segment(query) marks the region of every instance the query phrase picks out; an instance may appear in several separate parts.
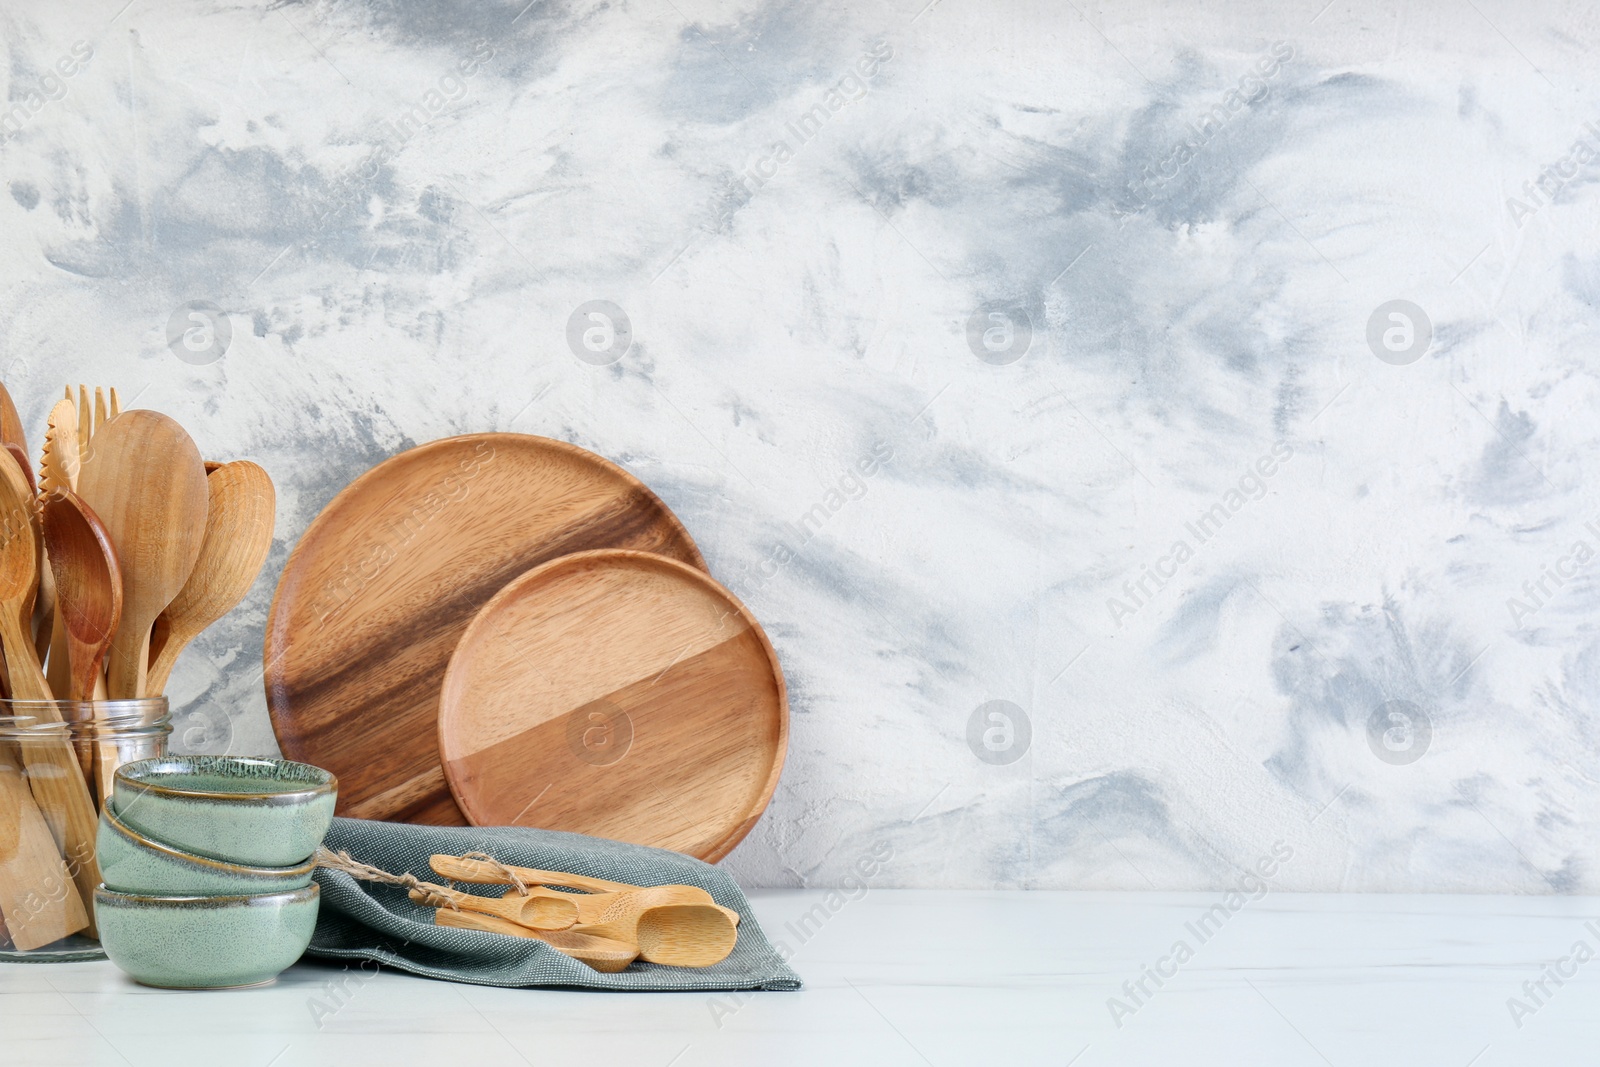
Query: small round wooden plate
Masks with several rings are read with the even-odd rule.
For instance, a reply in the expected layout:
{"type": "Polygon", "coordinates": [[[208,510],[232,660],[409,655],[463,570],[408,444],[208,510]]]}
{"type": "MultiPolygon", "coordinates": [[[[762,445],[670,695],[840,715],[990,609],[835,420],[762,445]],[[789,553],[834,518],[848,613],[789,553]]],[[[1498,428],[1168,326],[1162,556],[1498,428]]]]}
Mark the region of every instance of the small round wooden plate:
{"type": "Polygon", "coordinates": [[[286,757],[324,767],[340,777],[339,813],[368,819],[463,825],[438,761],[436,717],[442,675],[461,635],[481,607],[508,583],[534,566],[569,553],[603,547],[655,551],[704,569],[704,562],[683,526],[649,489],[617,465],[574,445],[532,435],[489,433],[443,439],[403,452],[379,464],[342,490],[309,526],[286,563],[272,606],[264,647],[267,700],[276,736],[286,757]]]}
{"type": "Polygon", "coordinates": [[[575,554],[541,565],[514,581],[485,605],[463,635],[446,671],[438,716],[439,750],[451,791],[461,809],[475,825],[518,825],[576,832],[679,851],[712,862],[728,853],[753,827],[775,791],[787,747],[788,715],[785,685],[775,653],[756,620],[733,595],[705,574],[672,559],[645,552],[604,550],[575,554]]]}

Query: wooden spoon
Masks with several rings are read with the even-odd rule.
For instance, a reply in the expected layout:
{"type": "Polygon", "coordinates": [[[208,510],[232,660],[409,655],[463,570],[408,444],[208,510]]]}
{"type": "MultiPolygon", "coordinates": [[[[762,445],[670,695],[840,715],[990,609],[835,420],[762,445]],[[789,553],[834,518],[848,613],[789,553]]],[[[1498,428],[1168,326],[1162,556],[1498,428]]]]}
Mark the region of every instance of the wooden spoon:
{"type": "Polygon", "coordinates": [[[488,898],[457,891],[413,889],[410,893],[411,898],[419,903],[428,903],[430,893],[446,897],[462,909],[496,917],[530,929],[545,931],[566,930],[578,921],[578,909],[574,898],[566,894],[552,893],[548,895],[516,896],[508,898],[488,898]]]}
{"type": "MultiPolygon", "coordinates": [[[[710,966],[726,958],[735,947],[737,928],[716,905],[683,901],[677,887],[655,887],[617,895],[595,921],[581,922],[572,928],[574,932],[594,935],[638,945],[641,958],[653,963],[691,967],[710,966]]],[[[507,900],[521,900],[521,896],[510,896],[507,900]]]]}
{"type": "Polygon", "coordinates": [[[3,384],[0,384],[0,443],[21,445],[26,455],[26,435],[13,400],[3,384]]]}
{"type": "Polygon", "coordinates": [[[144,692],[161,695],[180,653],[196,636],[238,604],[252,586],[271,547],[275,510],[275,492],[270,478],[261,466],[245,460],[226,464],[205,477],[210,498],[203,543],[193,569],[180,592],[157,618],[151,636],[150,663],[144,692]]]}
{"type": "MultiPolygon", "coordinates": [[[[58,489],[45,499],[43,509],[44,535],[58,596],[58,613],[64,623],[68,682],[65,698],[76,701],[92,701],[104,684],[101,666],[121,617],[123,593],[120,569],[107,531],[87,505],[68,489],[58,489]]],[[[79,753],[95,787],[95,796],[103,800],[112,794],[114,772],[120,761],[117,742],[100,738],[92,748],[79,753]]]]}
{"type": "Polygon", "coordinates": [[[566,931],[541,932],[528,929],[506,920],[487,915],[438,909],[434,923],[439,926],[482,931],[539,940],[599,972],[613,973],[622,971],[639,956],[639,950],[632,945],[596,936],[566,931]]]}
{"type": "Polygon", "coordinates": [[[37,493],[37,484],[35,476],[25,445],[21,445],[11,442],[6,442],[4,446],[16,461],[23,474],[31,491],[37,493]]]}
{"type": "Polygon", "coordinates": [[[144,697],[151,624],[185,586],[203,544],[208,506],[208,492],[203,462],[193,441],[177,422],[155,411],[126,410],[96,429],[79,475],[79,494],[106,525],[121,567],[123,583],[123,615],[109,652],[108,691],[112,700],[144,697]]]}
{"type": "MultiPolygon", "coordinates": [[[[0,647],[4,653],[12,699],[39,702],[29,709],[43,724],[62,721],[43,673],[26,622],[39,573],[40,541],[33,524],[36,502],[10,452],[0,449],[0,647]]],[[[28,784],[41,812],[66,860],[82,901],[91,901],[100,876],[95,857],[96,812],[71,741],[63,737],[19,744],[28,772],[28,784]]]]}
{"type": "Polygon", "coordinates": [[[67,489],[57,489],[43,501],[44,534],[52,571],[55,576],[60,612],[66,629],[70,673],[69,700],[84,701],[93,699],[95,681],[121,617],[123,600],[122,576],[111,540],[103,524],[83,500],[67,489]]]}

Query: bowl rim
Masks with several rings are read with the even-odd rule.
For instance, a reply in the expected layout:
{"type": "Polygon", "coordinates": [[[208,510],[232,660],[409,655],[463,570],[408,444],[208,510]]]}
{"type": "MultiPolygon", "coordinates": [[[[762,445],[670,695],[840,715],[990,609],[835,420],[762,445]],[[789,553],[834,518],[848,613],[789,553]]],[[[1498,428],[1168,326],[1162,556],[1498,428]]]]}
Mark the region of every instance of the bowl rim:
{"type": "Polygon", "coordinates": [[[96,898],[104,897],[139,903],[172,905],[180,907],[191,906],[221,907],[226,906],[253,906],[296,903],[320,897],[320,885],[313,880],[309,885],[291,890],[283,890],[259,894],[170,894],[130,893],[112,889],[102,883],[94,889],[96,898]]]}
{"type": "Polygon", "coordinates": [[[313,765],[279,758],[208,755],[164,755],[128,763],[116,768],[113,784],[144,792],[165,796],[210,800],[263,801],[286,803],[337,793],[338,779],[331,771],[313,765]],[[134,777],[133,773],[145,765],[157,763],[188,763],[192,766],[201,766],[201,760],[217,764],[236,764],[255,763],[306,768],[325,778],[323,782],[292,790],[252,792],[215,791],[162,785],[149,780],[134,777]]]}
{"type": "Polygon", "coordinates": [[[162,855],[193,865],[216,869],[228,873],[241,873],[271,878],[300,876],[314,871],[317,865],[315,854],[300,864],[279,867],[250,865],[216,859],[183,850],[151,837],[126,822],[115,809],[110,801],[102,806],[101,816],[112,831],[140,846],[162,855]]]}

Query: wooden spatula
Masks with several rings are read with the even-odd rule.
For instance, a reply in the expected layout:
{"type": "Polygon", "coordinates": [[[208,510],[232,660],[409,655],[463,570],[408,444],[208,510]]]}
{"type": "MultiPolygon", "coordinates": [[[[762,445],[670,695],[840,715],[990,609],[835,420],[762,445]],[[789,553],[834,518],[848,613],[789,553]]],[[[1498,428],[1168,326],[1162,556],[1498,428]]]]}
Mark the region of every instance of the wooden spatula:
{"type": "Polygon", "coordinates": [[[236,606],[249,590],[270,550],[275,516],[275,492],[270,478],[262,467],[247,460],[225,464],[206,476],[209,498],[205,532],[201,551],[183,588],[158,617],[152,631],[146,693],[154,697],[163,693],[180,652],[201,632],[236,606]]]}
{"type": "MultiPolygon", "coordinates": [[[[12,699],[38,702],[31,710],[42,723],[61,721],[25,623],[38,579],[40,541],[35,526],[35,500],[10,452],[0,449],[0,645],[3,649],[12,699]]],[[[96,812],[71,741],[65,738],[31,741],[19,744],[29,773],[28,783],[38,808],[67,862],[82,901],[92,900],[100,876],[95,857],[96,812]]]]}
{"type": "Polygon", "coordinates": [[[112,642],[108,664],[108,693],[113,700],[144,696],[151,625],[187,582],[203,543],[208,505],[208,493],[203,462],[193,441],[177,422],[156,412],[137,409],[124,411],[96,429],[79,475],[79,493],[103,522],[110,535],[121,568],[123,584],[123,617],[112,642]]]}
{"type": "Polygon", "coordinates": [[[440,909],[436,912],[435,924],[439,926],[482,931],[539,940],[601,973],[615,973],[623,970],[639,956],[636,946],[595,936],[564,931],[541,932],[529,929],[503,919],[477,913],[440,909]]]}
{"type": "Polygon", "coordinates": [[[55,840],[23,778],[9,745],[0,746],[0,910],[13,944],[23,952],[37,948],[89,927],[89,916],[74,879],[57,848],[55,840]]]}

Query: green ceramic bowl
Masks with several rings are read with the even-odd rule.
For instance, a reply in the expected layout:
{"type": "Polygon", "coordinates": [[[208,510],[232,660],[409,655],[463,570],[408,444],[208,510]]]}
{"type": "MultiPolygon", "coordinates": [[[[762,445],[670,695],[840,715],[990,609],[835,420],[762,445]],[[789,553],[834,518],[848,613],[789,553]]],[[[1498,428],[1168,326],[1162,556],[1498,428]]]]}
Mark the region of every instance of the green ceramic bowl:
{"type": "Polygon", "coordinates": [[[269,983],[301,956],[311,939],[319,907],[319,887],[315,884],[285,893],[237,896],[166,896],[117,893],[102,886],[95,892],[95,915],[102,946],[110,960],[141,984],[166,988],[211,989],[247,987],[269,983]]]}
{"type": "Polygon", "coordinates": [[[123,765],[115,772],[113,796],[116,813],[126,826],[163,844],[209,858],[255,866],[286,866],[302,864],[312,856],[331,823],[336,802],[337,780],[330,772],[309,765],[282,760],[215,756],[164,756],[123,765]]]}
{"type": "Polygon", "coordinates": [[[233,864],[185,852],[152,839],[125,825],[108,804],[102,811],[97,833],[96,854],[104,883],[112,892],[167,895],[247,895],[290,891],[310,885],[315,864],[312,860],[291,867],[261,867],[233,864]]]}

